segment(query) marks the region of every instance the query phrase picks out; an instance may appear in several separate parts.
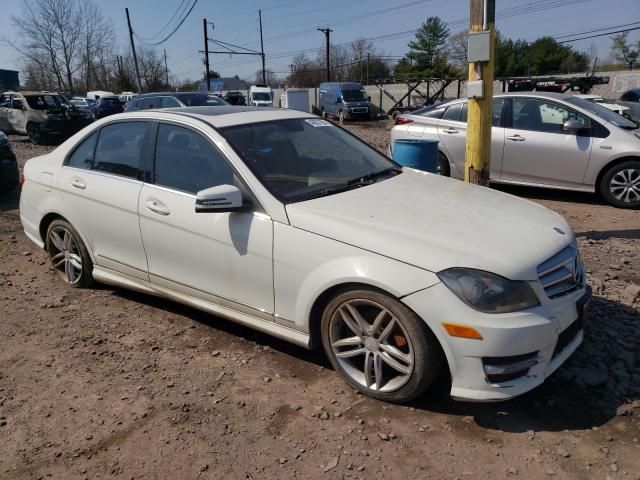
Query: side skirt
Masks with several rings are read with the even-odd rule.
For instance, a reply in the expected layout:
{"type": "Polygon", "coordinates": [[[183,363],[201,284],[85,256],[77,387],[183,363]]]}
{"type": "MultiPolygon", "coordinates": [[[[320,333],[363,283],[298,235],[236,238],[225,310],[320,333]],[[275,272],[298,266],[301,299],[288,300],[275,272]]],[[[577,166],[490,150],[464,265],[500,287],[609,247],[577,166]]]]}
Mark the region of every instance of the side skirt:
{"type": "Polygon", "coordinates": [[[132,277],[95,265],[93,271],[93,276],[96,281],[110,285],[120,286],[128,289],[172,300],[224,318],[273,336],[305,348],[310,348],[310,335],[276,323],[272,321],[268,321],[224,306],[219,305],[164,287],[139,279],[132,277]]]}

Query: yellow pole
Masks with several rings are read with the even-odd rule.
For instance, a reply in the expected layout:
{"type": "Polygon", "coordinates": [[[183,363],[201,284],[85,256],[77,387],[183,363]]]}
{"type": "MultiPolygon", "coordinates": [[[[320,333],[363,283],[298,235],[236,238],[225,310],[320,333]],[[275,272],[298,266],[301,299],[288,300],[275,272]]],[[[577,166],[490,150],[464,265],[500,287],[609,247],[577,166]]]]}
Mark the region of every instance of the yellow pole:
{"type": "Polygon", "coordinates": [[[471,0],[470,9],[470,31],[475,32],[486,30],[490,30],[490,60],[486,62],[469,63],[469,81],[483,80],[483,98],[469,99],[468,104],[467,136],[465,158],[465,182],[488,186],[489,182],[491,149],[492,104],[493,96],[494,64],[495,24],[495,0],[471,0]]]}

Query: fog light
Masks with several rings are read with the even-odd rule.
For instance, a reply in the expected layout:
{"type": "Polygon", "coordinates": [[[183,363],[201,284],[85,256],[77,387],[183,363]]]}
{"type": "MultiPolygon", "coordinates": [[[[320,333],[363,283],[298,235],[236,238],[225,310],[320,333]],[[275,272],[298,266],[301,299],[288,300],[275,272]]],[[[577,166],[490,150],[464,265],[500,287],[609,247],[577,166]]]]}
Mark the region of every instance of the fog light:
{"type": "Polygon", "coordinates": [[[536,365],[540,362],[540,358],[537,351],[521,355],[502,357],[482,357],[484,371],[488,381],[491,383],[499,383],[514,380],[527,374],[530,368],[536,365]]]}

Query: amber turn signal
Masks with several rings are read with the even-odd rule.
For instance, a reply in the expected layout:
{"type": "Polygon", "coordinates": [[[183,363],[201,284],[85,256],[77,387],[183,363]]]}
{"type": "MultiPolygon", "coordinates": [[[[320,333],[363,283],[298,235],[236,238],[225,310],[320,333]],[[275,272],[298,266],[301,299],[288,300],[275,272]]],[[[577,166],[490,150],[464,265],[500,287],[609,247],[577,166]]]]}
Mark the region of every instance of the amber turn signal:
{"type": "Polygon", "coordinates": [[[457,337],[472,339],[482,340],[482,335],[476,330],[474,328],[462,325],[449,323],[442,323],[445,329],[450,336],[457,337]]]}

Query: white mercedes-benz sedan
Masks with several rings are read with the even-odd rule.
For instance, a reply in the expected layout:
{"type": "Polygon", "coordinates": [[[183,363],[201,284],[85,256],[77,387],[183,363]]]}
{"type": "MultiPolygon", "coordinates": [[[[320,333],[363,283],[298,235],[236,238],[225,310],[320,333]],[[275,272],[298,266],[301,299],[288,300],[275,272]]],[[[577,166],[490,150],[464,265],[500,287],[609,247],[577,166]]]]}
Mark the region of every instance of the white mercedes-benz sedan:
{"type": "Polygon", "coordinates": [[[19,210],[26,235],[48,253],[52,266],[69,286],[86,287],[97,281],[169,298],[307,347],[323,347],[335,370],[354,388],[375,398],[404,403],[423,393],[440,373],[450,372],[452,397],[470,400],[505,400],[538,386],[569,357],[582,341],[582,314],[589,292],[573,232],[560,215],[533,203],[503,193],[431,174],[402,168],[335,124],[302,112],[248,107],[196,107],[112,115],[87,127],[50,153],[27,161],[19,210]]]}

